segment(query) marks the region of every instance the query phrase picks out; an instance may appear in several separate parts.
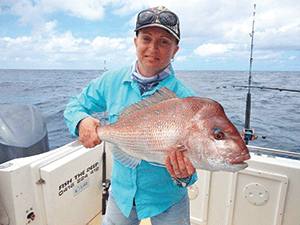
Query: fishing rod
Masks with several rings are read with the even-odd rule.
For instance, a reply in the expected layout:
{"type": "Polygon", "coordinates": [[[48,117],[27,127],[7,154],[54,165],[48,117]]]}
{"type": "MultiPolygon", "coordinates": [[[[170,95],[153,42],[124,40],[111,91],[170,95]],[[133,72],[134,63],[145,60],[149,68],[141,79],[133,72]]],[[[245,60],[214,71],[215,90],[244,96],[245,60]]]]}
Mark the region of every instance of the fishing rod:
{"type": "MultiPolygon", "coordinates": [[[[105,215],[106,211],[106,202],[108,199],[108,195],[109,195],[108,191],[111,183],[109,179],[106,179],[106,144],[107,143],[103,142],[103,146],[102,163],[102,215],[105,215]]],[[[104,123],[103,122],[104,126],[106,123],[105,121],[106,117],[106,113],[105,112],[103,113],[104,123]]]]}
{"type": "MultiPolygon", "coordinates": [[[[250,86],[250,88],[262,89],[263,91],[263,89],[270,90],[276,90],[282,92],[282,91],[291,92],[300,92],[300,90],[293,89],[281,88],[266,87],[264,86],[250,86]]],[[[217,89],[221,88],[225,88],[230,87],[234,88],[238,87],[243,88],[248,88],[248,86],[239,85],[235,85],[227,86],[224,85],[222,86],[217,87],[217,89]]]]}
{"type": "MultiPolygon", "coordinates": [[[[300,90],[293,89],[277,88],[268,87],[262,86],[250,86],[250,88],[265,89],[272,90],[276,90],[282,92],[282,91],[293,92],[300,92],[300,90]]],[[[247,87],[245,86],[232,86],[233,88],[236,87],[247,87]]]]}
{"type": "Polygon", "coordinates": [[[256,4],[254,4],[253,18],[252,29],[252,33],[250,34],[251,40],[251,45],[250,62],[249,73],[248,86],[248,90],[246,104],[245,121],[245,125],[242,134],[244,140],[246,145],[247,145],[249,140],[253,140],[255,139],[254,130],[252,129],[250,129],[250,122],[251,104],[251,89],[252,75],[252,71],[253,53],[253,48],[254,32],[255,16],[256,4]]]}

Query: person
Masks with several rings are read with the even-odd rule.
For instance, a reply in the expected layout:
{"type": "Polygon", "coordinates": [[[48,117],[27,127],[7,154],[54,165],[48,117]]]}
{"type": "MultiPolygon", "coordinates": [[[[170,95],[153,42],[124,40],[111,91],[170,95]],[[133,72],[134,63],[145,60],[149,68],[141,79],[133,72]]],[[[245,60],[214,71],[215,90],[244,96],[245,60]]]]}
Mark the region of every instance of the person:
{"type": "MultiPolygon", "coordinates": [[[[137,58],[130,67],[105,72],[98,78],[92,80],[88,87],[84,88],[81,94],[73,96],[67,105],[64,114],[70,132],[75,135],[79,135],[79,139],[86,148],[92,148],[101,143],[96,132],[96,127],[101,125],[99,120],[91,116],[92,113],[107,111],[110,123],[116,122],[119,114],[125,107],[141,100],[154,93],[158,89],[164,86],[176,93],[180,98],[197,95],[175,76],[171,62],[179,48],[178,44],[180,40],[179,20],[176,14],[165,7],[160,6],[141,11],[137,17],[134,42],[136,49],[137,58]]],[[[140,220],[146,218],[151,218],[152,224],[168,224],[177,225],[190,224],[189,205],[189,200],[186,188],[197,180],[196,171],[188,159],[181,152],[177,151],[166,155],[165,160],[167,166],[163,167],[143,160],[137,165],[135,159],[123,154],[122,158],[116,155],[113,158],[113,166],[111,174],[111,187],[105,216],[101,224],[108,225],[115,224],[126,225],[139,224],[140,220]]]]}

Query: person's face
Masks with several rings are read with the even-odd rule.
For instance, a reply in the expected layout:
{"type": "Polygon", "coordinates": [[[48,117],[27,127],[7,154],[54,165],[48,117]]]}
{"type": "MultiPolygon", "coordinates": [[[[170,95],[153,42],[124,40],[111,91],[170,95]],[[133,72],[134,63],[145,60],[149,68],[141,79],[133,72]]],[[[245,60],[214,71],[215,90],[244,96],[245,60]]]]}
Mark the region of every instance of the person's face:
{"type": "Polygon", "coordinates": [[[170,61],[175,55],[179,48],[174,37],[164,29],[156,27],[151,27],[149,28],[145,28],[140,30],[137,37],[136,36],[134,40],[136,48],[138,60],[138,67],[139,71],[143,76],[147,77],[151,77],[156,75],[161,72],[169,65],[170,61]]]}

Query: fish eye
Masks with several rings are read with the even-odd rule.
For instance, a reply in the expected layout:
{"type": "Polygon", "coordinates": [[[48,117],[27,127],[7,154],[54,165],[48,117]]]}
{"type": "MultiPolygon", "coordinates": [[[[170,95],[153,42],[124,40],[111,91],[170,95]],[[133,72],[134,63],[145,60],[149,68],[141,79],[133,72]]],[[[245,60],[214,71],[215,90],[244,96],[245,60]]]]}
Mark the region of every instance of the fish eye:
{"type": "Polygon", "coordinates": [[[214,138],[217,140],[222,140],[224,137],[225,136],[223,132],[219,131],[216,131],[214,134],[214,138]]]}

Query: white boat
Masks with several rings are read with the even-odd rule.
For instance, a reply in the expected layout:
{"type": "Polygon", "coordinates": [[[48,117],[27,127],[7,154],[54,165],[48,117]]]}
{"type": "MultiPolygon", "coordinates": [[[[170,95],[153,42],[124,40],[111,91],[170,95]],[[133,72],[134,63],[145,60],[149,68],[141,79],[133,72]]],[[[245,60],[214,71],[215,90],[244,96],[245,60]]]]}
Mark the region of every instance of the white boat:
{"type": "MultiPolygon", "coordinates": [[[[101,216],[102,186],[102,156],[103,148],[102,144],[92,149],[87,149],[77,142],[73,142],[57,149],[33,156],[11,160],[0,165],[0,224],[22,225],[26,224],[35,225],[69,225],[98,224],[101,216]]],[[[189,194],[191,206],[191,223],[195,225],[277,225],[300,225],[300,160],[293,159],[254,153],[252,151],[248,169],[236,173],[224,172],[210,172],[202,170],[197,170],[199,180],[189,188],[189,194]]],[[[108,144],[107,151],[107,176],[109,179],[112,163],[112,158],[108,144]]],[[[261,150],[279,154],[277,150],[265,149],[249,146],[250,150],[261,150]]],[[[293,157],[300,157],[296,152],[293,157]]]]}
{"type": "MultiPolygon", "coordinates": [[[[110,150],[111,146],[107,144],[105,168],[102,160],[104,145],[102,144],[92,149],[85,149],[79,142],[75,141],[57,149],[40,154],[40,145],[35,145],[36,155],[27,157],[16,158],[0,164],[0,225],[92,225],[100,223],[102,211],[103,176],[109,178],[113,162],[110,150]]],[[[247,146],[251,152],[251,158],[248,162],[249,167],[244,170],[235,173],[227,172],[211,172],[197,169],[198,181],[188,188],[191,207],[191,224],[196,225],[300,225],[300,153],[293,153],[280,150],[261,148],[253,146],[247,146]]],[[[251,97],[250,93],[253,40],[254,31],[252,27],[252,36],[249,81],[249,91],[247,96],[247,108],[246,112],[249,116],[244,125],[250,122],[250,105],[248,101],[251,97]]],[[[150,220],[143,220],[142,225],[150,224],[150,220]]],[[[10,156],[15,154],[15,152],[4,151],[10,156]]],[[[44,136],[46,132],[42,129],[38,133],[44,136]]],[[[21,110],[20,115],[22,122],[24,114],[21,110]]],[[[20,138],[13,138],[9,137],[10,141],[20,138]]],[[[20,129],[17,122],[15,128],[20,129]]],[[[27,130],[19,132],[23,135],[27,130]]],[[[1,146],[1,132],[0,134],[0,148],[1,146]]],[[[29,135],[25,140],[31,139],[29,135]]],[[[11,122],[16,122],[14,117],[11,122]]],[[[17,132],[11,132],[12,136],[17,132]]]]}
{"type": "MultiPolygon", "coordinates": [[[[73,142],[54,150],[27,157],[16,158],[0,164],[0,225],[82,225],[87,224],[92,225],[100,223],[102,211],[103,167],[102,155],[103,151],[103,144],[91,149],[87,149],[77,142],[73,142]]],[[[300,225],[300,154],[271,149],[248,146],[251,151],[251,158],[248,162],[249,167],[244,170],[235,173],[227,172],[211,172],[197,169],[198,181],[188,188],[191,207],[191,224],[196,225],[300,225]]],[[[113,162],[109,144],[107,148],[106,177],[109,178],[113,162]]],[[[252,57],[254,28],[254,11],[251,38],[251,48],[249,86],[251,82],[252,57]]],[[[149,220],[144,220],[141,224],[150,224],[149,220]]],[[[106,60],[104,66],[106,71],[106,60]]]]}

